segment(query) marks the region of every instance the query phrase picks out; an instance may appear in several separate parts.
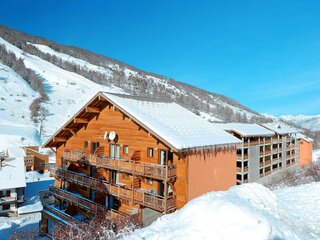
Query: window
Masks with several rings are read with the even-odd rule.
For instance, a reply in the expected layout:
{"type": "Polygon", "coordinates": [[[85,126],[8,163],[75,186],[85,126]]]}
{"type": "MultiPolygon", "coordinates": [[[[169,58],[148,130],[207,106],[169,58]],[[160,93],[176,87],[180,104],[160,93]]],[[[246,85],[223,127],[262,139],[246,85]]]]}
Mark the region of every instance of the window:
{"type": "Polygon", "coordinates": [[[11,190],[10,192],[10,190],[6,190],[6,197],[10,197],[11,190]]]}
{"type": "Polygon", "coordinates": [[[260,169],[260,174],[263,174],[263,169],[260,169]]]}
{"type": "Polygon", "coordinates": [[[129,149],[127,145],[124,145],[123,148],[123,154],[127,154],[126,155],[129,153],[129,149]]]}
{"type": "Polygon", "coordinates": [[[110,144],[110,158],[119,160],[120,158],[120,145],[112,144],[110,144]]]}
{"type": "Polygon", "coordinates": [[[243,176],[244,180],[247,180],[248,178],[248,174],[244,174],[243,176]]]}
{"type": "Polygon", "coordinates": [[[148,157],[153,157],[154,155],[154,149],[152,148],[148,148],[148,157]]]}
{"type": "Polygon", "coordinates": [[[241,149],[237,149],[237,155],[241,155],[242,154],[242,150],[241,149]]]}
{"type": "Polygon", "coordinates": [[[100,144],[98,143],[100,142],[92,142],[91,145],[91,152],[93,155],[98,148],[100,144]]]}
{"type": "Polygon", "coordinates": [[[10,208],[10,204],[3,204],[2,209],[3,210],[9,210],[10,208]]]}
{"type": "Polygon", "coordinates": [[[236,164],[237,168],[241,168],[242,167],[242,163],[238,161],[237,162],[236,164]]]}
{"type": "Polygon", "coordinates": [[[88,147],[88,141],[84,141],[84,148],[87,149],[88,147]]]}
{"type": "Polygon", "coordinates": [[[240,180],[241,182],[242,178],[241,174],[237,174],[237,180],[240,180]]]}

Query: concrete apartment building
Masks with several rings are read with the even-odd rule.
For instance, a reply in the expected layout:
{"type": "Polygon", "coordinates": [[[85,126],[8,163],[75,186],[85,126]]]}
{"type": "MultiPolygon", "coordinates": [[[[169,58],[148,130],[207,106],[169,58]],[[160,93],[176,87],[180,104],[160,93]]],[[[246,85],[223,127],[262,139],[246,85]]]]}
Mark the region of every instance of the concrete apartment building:
{"type": "Polygon", "coordinates": [[[232,123],[215,124],[240,139],[243,142],[237,146],[237,160],[236,164],[237,168],[237,184],[249,183],[254,182],[267,183],[271,182],[281,175],[278,174],[297,166],[299,161],[299,143],[296,139],[297,130],[284,124],[280,124],[270,123],[261,125],[255,124],[232,123]]]}
{"type": "Polygon", "coordinates": [[[302,167],[310,165],[312,163],[312,159],[313,141],[314,140],[300,133],[298,134],[297,135],[297,139],[299,142],[299,154],[300,164],[302,167]]]}

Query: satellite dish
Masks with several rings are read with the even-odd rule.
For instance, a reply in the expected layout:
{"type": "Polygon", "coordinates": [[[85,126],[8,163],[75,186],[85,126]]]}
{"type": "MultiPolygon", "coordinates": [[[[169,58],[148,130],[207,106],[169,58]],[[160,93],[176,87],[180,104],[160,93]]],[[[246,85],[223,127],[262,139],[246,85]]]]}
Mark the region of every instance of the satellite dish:
{"type": "Polygon", "coordinates": [[[108,138],[108,132],[107,130],[104,134],[104,140],[107,140],[108,138]]]}
{"type": "Polygon", "coordinates": [[[109,140],[113,141],[116,137],[116,133],[113,131],[111,131],[108,136],[109,140]]]}

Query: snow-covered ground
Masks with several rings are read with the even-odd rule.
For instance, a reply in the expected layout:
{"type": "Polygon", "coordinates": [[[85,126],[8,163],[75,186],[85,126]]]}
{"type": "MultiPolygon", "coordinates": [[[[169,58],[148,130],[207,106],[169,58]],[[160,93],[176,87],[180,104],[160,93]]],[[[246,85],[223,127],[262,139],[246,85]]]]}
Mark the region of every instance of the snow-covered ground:
{"type": "Polygon", "coordinates": [[[320,149],[314,149],[313,152],[313,162],[320,161],[320,149]]]}
{"type": "Polygon", "coordinates": [[[180,239],[239,239],[254,240],[285,239],[300,239],[311,240],[320,238],[320,195],[320,183],[313,183],[296,187],[290,187],[278,189],[273,192],[267,188],[257,183],[236,186],[225,192],[212,192],[199,197],[191,201],[182,209],[174,213],[167,215],[161,217],[148,227],[137,230],[125,238],[126,240],[147,239],[153,240],[180,239]]]}

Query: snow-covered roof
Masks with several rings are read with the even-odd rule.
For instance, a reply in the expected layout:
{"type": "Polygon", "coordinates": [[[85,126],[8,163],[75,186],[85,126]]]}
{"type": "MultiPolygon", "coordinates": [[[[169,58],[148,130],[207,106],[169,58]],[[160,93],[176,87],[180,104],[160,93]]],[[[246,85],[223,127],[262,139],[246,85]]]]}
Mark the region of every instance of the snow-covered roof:
{"type": "Polygon", "coordinates": [[[313,142],[314,140],[313,139],[306,136],[300,133],[299,132],[296,136],[297,139],[302,139],[308,142],[313,142]]]}
{"type": "Polygon", "coordinates": [[[291,134],[298,133],[299,131],[299,130],[284,123],[276,122],[278,123],[268,123],[262,124],[260,125],[270,130],[275,132],[280,135],[291,134]]]}
{"type": "Polygon", "coordinates": [[[8,164],[0,169],[0,190],[1,190],[24,187],[26,186],[25,172],[24,157],[24,151],[22,148],[12,147],[13,148],[8,148],[8,152],[9,158],[10,159],[3,161],[8,164]]]}
{"type": "Polygon", "coordinates": [[[231,131],[235,132],[240,135],[245,137],[262,136],[273,136],[274,134],[274,132],[267,129],[257,124],[241,123],[215,123],[216,126],[221,128],[227,131],[231,131]]]}
{"type": "Polygon", "coordinates": [[[189,148],[201,147],[218,145],[235,144],[241,142],[237,138],[217,127],[181,106],[170,101],[157,100],[133,96],[103,92],[102,94],[110,101],[123,111],[137,120],[144,126],[174,147],[179,150],[189,148]]]}
{"type": "MultiPolygon", "coordinates": [[[[55,137],[59,136],[69,126],[73,124],[74,118],[80,115],[86,107],[102,98],[109,102],[148,131],[153,135],[171,148],[177,151],[192,148],[200,148],[224,145],[232,145],[240,143],[242,142],[240,140],[179,105],[167,100],[154,99],[142,97],[126,95],[107,92],[98,92],[92,99],[71,118],[53,135],[43,144],[44,147],[59,146],[55,144],[55,137]]],[[[64,135],[66,139],[70,138],[72,136],[64,135]]],[[[74,130],[78,132],[79,128],[74,130]]]]}

